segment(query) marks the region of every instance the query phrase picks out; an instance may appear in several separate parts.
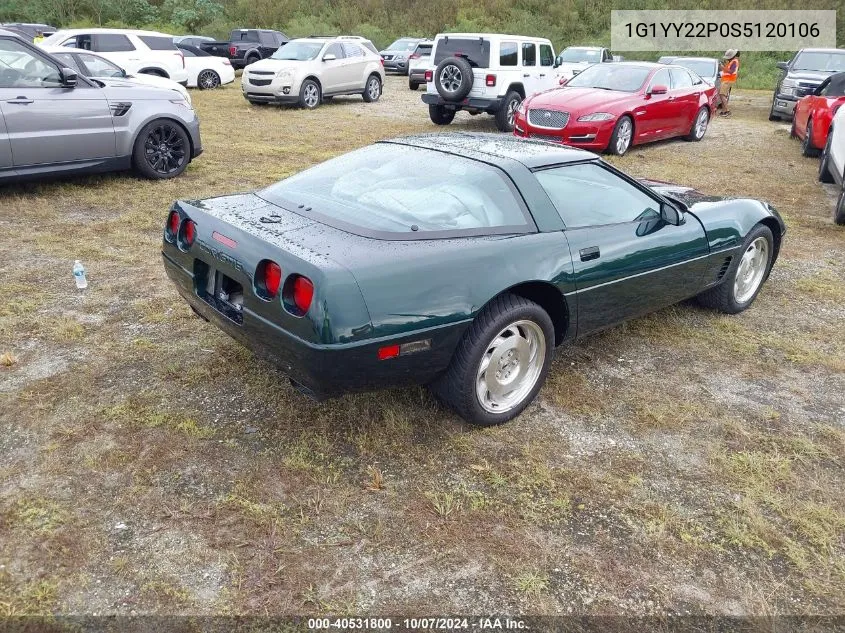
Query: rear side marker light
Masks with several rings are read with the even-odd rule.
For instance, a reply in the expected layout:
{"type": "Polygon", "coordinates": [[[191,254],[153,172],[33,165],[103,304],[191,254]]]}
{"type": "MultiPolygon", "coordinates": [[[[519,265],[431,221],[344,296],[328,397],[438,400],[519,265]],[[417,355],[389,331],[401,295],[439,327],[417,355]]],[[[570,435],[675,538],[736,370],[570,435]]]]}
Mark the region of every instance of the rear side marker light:
{"type": "Polygon", "coordinates": [[[488,74],[485,81],[487,87],[494,87],[496,84],[496,75],[494,74],[488,74]]]}
{"type": "Polygon", "coordinates": [[[401,355],[408,355],[419,352],[427,351],[431,349],[431,339],[426,339],[400,344],[395,344],[382,347],[378,349],[377,354],[378,360],[386,360],[397,357],[401,355]]]}
{"type": "Polygon", "coordinates": [[[385,346],[379,348],[377,354],[379,360],[387,360],[393,358],[398,357],[400,353],[400,345],[397,344],[393,345],[385,346]]]}

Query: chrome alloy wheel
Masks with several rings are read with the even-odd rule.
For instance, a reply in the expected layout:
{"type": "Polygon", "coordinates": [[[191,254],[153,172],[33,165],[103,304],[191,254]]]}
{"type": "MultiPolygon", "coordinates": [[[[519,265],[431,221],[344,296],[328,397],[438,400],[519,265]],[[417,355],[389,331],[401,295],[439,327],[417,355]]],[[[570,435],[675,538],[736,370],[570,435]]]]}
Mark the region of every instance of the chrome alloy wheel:
{"type": "Polygon", "coordinates": [[[440,85],[447,93],[454,93],[460,88],[463,78],[462,73],[459,67],[453,64],[449,64],[442,69],[440,76],[440,85]]]}
{"type": "Polygon", "coordinates": [[[319,91],[316,85],[312,83],[309,83],[304,90],[303,100],[307,107],[312,108],[316,107],[319,102],[319,91]]]}
{"type": "Polygon", "coordinates": [[[764,278],[769,259],[769,243],[764,237],[758,237],[748,247],[743,255],[735,275],[734,288],[734,298],[737,303],[742,304],[750,300],[760,286],[764,278]]]}
{"type": "Polygon", "coordinates": [[[476,384],[476,393],[479,403],[484,410],[490,413],[503,413],[509,411],[522,403],[534,388],[542,372],[546,357],[546,341],[542,328],[536,323],[529,320],[519,320],[507,326],[491,341],[481,359],[477,373],[476,384]]]}
{"type": "Polygon", "coordinates": [[[373,100],[377,100],[380,95],[380,84],[378,79],[374,77],[371,77],[368,84],[368,93],[369,97],[373,100]]]}
{"type": "Polygon", "coordinates": [[[709,115],[706,109],[702,109],[699,113],[695,123],[695,135],[697,139],[701,139],[706,132],[708,125],[709,119],[709,115]]]}
{"type": "Polygon", "coordinates": [[[218,87],[220,84],[220,79],[216,72],[212,70],[203,70],[198,77],[198,86],[202,89],[212,89],[218,87]]]}
{"type": "Polygon", "coordinates": [[[632,125],[629,119],[625,118],[620,122],[619,126],[616,144],[617,153],[620,155],[624,154],[627,150],[630,144],[632,135],[632,125]]]}
{"type": "Polygon", "coordinates": [[[513,127],[515,120],[515,115],[520,105],[520,100],[514,99],[507,104],[507,119],[509,126],[513,127]]]}

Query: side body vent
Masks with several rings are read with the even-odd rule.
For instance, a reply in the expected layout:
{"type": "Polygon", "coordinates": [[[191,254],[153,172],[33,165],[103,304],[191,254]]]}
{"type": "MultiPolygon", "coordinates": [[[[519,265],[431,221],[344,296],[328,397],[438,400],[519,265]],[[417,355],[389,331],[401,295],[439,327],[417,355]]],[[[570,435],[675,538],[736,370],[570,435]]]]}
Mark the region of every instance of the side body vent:
{"type": "Polygon", "coordinates": [[[125,115],[129,110],[133,104],[126,102],[121,102],[119,103],[113,103],[110,105],[111,111],[113,116],[117,117],[121,117],[125,115]]]}
{"type": "Polygon", "coordinates": [[[732,255],[725,258],[723,263],[719,269],[716,276],[716,281],[721,281],[727,272],[729,268],[730,264],[732,260],[732,255]]]}

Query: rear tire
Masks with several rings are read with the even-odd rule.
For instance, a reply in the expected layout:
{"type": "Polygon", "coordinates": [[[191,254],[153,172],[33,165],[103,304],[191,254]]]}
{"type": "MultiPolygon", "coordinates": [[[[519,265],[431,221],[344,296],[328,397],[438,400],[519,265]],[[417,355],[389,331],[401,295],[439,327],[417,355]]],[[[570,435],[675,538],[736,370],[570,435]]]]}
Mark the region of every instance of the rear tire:
{"type": "Polygon", "coordinates": [[[625,115],[618,120],[615,126],[607,148],[607,152],[614,155],[623,156],[628,150],[632,143],[634,132],[633,121],[629,116],[625,115]]]}
{"type": "Polygon", "coordinates": [[[551,363],[554,344],[554,328],[551,318],[538,304],[517,295],[503,294],[492,301],[479,313],[462,338],[445,373],[430,385],[434,394],[466,421],[481,426],[490,426],[503,423],[517,416],[533,401],[546,379],[551,363]]]}
{"type": "Polygon", "coordinates": [[[819,154],[819,150],[812,145],[813,123],[811,118],[806,125],[805,136],[801,143],[802,155],[806,157],[817,157],[819,154]]]}
{"type": "Polygon", "coordinates": [[[818,181],[825,183],[831,183],[836,182],[830,170],[830,147],[832,140],[832,127],[828,133],[828,134],[824,149],[822,151],[819,163],[818,181]]]}
{"type": "Polygon", "coordinates": [[[729,314],[735,314],[743,311],[751,305],[760,291],[770,271],[774,253],[774,240],[771,230],[763,224],[759,224],[749,232],[743,243],[742,254],[734,257],[723,280],[719,285],[700,294],[696,298],[701,305],[729,314]],[[762,243],[757,240],[765,241],[765,257],[757,247],[762,243]],[[749,284],[743,284],[742,280],[748,275],[749,284]],[[738,285],[737,277],[741,278],[738,285]],[[761,259],[754,259],[755,255],[761,259]]]}
{"type": "Polygon", "coordinates": [[[371,74],[368,78],[362,96],[365,102],[370,103],[378,101],[382,92],[382,86],[380,78],[377,74],[371,74]]]}
{"type": "Polygon", "coordinates": [[[845,185],[843,185],[834,210],[834,220],[835,224],[840,225],[845,225],[845,185]]]}
{"type": "Polygon", "coordinates": [[[202,90],[213,89],[219,87],[221,84],[220,76],[213,70],[207,69],[200,72],[197,78],[197,87],[202,90]]]}
{"type": "Polygon", "coordinates": [[[686,140],[696,142],[702,140],[707,130],[710,116],[709,110],[705,105],[697,112],[692,124],[690,131],[686,137],[686,140]]]}
{"type": "Polygon", "coordinates": [[[522,101],[522,97],[517,91],[508,91],[505,96],[498,111],[495,114],[495,120],[498,131],[510,133],[513,132],[516,112],[522,101]]]}
{"type": "Polygon", "coordinates": [[[174,178],[184,172],[191,158],[191,144],[187,133],[177,122],[167,119],[157,119],[144,126],[135,141],[133,151],[133,165],[136,171],[142,176],[149,179],[167,179],[174,178]]]}
{"type": "Polygon", "coordinates": [[[417,82],[415,82],[409,81],[409,89],[415,91],[419,88],[420,84],[417,82]]]}
{"type": "Polygon", "coordinates": [[[260,57],[256,55],[249,55],[245,60],[244,67],[245,67],[258,61],[260,61],[260,57]]]}
{"type": "Polygon", "coordinates": [[[448,125],[453,121],[456,111],[441,105],[429,105],[429,113],[431,121],[437,125],[448,125]]]}

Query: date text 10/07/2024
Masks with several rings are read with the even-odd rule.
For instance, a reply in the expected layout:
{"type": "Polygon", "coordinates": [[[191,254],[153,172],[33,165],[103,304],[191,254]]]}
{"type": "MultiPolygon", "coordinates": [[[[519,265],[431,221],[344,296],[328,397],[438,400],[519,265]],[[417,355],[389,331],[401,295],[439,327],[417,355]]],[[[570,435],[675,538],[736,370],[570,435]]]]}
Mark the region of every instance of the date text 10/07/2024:
{"type": "Polygon", "coordinates": [[[463,618],[435,617],[403,618],[399,619],[385,618],[308,618],[307,625],[309,630],[405,630],[410,631],[433,630],[525,630],[529,628],[524,621],[519,619],[492,617],[463,618]]]}

